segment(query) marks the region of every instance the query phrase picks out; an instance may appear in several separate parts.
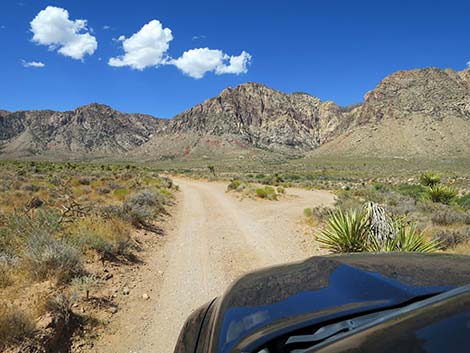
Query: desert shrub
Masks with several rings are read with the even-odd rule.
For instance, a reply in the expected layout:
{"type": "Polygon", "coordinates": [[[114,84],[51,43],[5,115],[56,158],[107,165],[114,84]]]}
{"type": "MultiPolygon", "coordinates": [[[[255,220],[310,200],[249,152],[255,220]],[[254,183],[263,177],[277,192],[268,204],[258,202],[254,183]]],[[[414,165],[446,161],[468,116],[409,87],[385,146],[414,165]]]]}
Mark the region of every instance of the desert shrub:
{"type": "Polygon", "coordinates": [[[71,242],[83,251],[89,250],[93,250],[102,255],[127,255],[129,250],[130,242],[129,230],[124,222],[110,216],[106,221],[98,218],[90,218],[82,220],[78,226],[69,237],[71,242]]]}
{"type": "Polygon", "coordinates": [[[242,185],[242,182],[239,180],[233,180],[228,184],[227,189],[227,191],[236,190],[242,185]]]}
{"type": "Polygon", "coordinates": [[[326,228],[321,230],[317,240],[324,248],[328,249],[334,253],[339,253],[360,252],[367,251],[367,243],[368,231],[366,222],[362,213],[353,210],[351,211],[345,211],[338,209],[339,210],[332,211],[326,221],[326,228]]]}
{"type": "Polygon", "coordinates": [[[89,186],[92,181],[91,178],[87,177],[81,177],[80,179],[79,177],[78,183],[81,185],[85,185],[89,186]]]}
{"type": "Polygon", "coordinates": [[[129,195],[130,194],[130,190],[125,188],[117,188],[119,189],[114,189],[113,194],[115,196],[119,198],[123,198],[129,195]]]}
{"type": "Polygon", "coordinates": [[[337,196],[335,204],[336,207],[344,211],[351,210],[360,210],[362,207],[362,202],[355,197],[351,191],[341,191],[337,196]]]}
{"type": "Polygon", "coordinates": [[[416,200],[418,200],[422,199],[426,192],[426,188],[421,185],[405,184],[399,184],[394,188],[399,194],[410,197],[416,200]]]}
{"type": "Polygon", "coordinates": [[[277,196],[276,191],[273,187],[269,186],[266,186],[265,189],[267,196],[268,199],[271,200],[277,200],[277,196]]]}
{"type": "Polygon", "coordinates": [[[309,218],[313,216],[313,212],[312,208],[305,208],[303,212],[305,217],[309,218]]]}
{"type": "Polygon", "coordinates": [[[85,276],[77,277],[73,278],[71,283],[72,287],[72,289],[78,292],[85,292],[85,297],[88,301],[90,292],[91,291],[97,288],[101,285],[101,281],[94,275],[87,275],[85,276]]]}
{"type": "Polygon", "coordinates": [[[23,262],[29,272],[34,279],[41,280],[51,277],[55,277],[60,282],[66,282],[76,275],[82,272],[83,270],[80,254],[76,247],[61,239],[57,239],[46,233],[37,232],[28,238],[25,251],[23,255],[23,262]]]}
{"type": "Polygon", "coordinates": [[[432,201],[438,203],[446,204],[450,204],[456,197],[457,196],[457,192],[454,188],[447,186],[445,186],[438,184],[435,185],[427,188],[426,191],[426,197],[432,201]]]}
{"type": "Polygon", "coordinates": [[[261,198],[267,198],[268,196],[268,195],[265,189],[261,188],[257,188],[259,189],[256,189],[256,195],[261,198]]]}
{"type": "Polygon", "coordinates": [[[144,206],[159,207],[163,205],[165,201],[164,197],[160,194],[149,190],[145,190],[140,192],[139,192],[132,195],[126,200],[125,204],[140,207],[144,206]]]}
{"type": "Polygon", "coordinates": [[[3,288],[7,287],[13,283],[12,274],[14,267],[16,267],[18,263],[18,258],[14,256],[9,255],[0,253],[0,288],[3,288]]]}
{"type": "Polygon", "coordinates": [[[438,175],[432,172],[426,172],[422,174],[421,173],[419,180],[420,180],[420,184],[426,187],[432,187],[440,183],[441,181],[441,177],[438,175]]]}
{"type": "Polygon", "coordinates": [[[9,344],[17,343],[25,340],[28,336],[32,334],[34,330],[34,324],[31,318],[18,308],[16,307],[11,307],[4,304],[0,304],[0,349],[6,348],[9,344]]]}
{"type": "Polygon", "coordinates": [[[33,184],[25,184],[22,188],[23,190],[31,192],[38,192],[41,188],[40,186],[33,184]]]}
{"type": "Polygon", "coordinates": [[[284,187],[280,186],[278,187],[277,188],[277,193],[280,194],[284,194],[285,192],[285,191],[284,187]]]}
{"type": "Polygon", "coordinates": [[[48,299],[45,306],[46,310],[52,313],[56,320],[66,323],[68,322],[70,318],[72,313],[71,309],[77,298],[76,297],[75,293],[71,294],[71,295],[65,292],[62,292],[48,299]]]}
{"type": "Polygon", "coordinates": [[[377,191],[387,190],[387,186],[382,183],[378,182],[374,182],[376,183],[373,183],[372,187],[377,191]]]}
{"type": "Polygon", "coordinates": [[[463,222],[464,218],[462,213],[457,211],[452,208],[448,206],[445,206],[438,209],[432,214],[431,219],[434,224],[441,225],[448,225],[456,223],[463,222]]]}
{"type": "Polygon", "coordinates": [[[460,230],[439,230],[433,234],[433,239],[440,244],[441,249],[445,250],[451,248],[453,248],[462,243],[470,242],[470,227],[466,227],[460,230]]]}
{"type": "Polygon", "coordinates": [[[404,196],[397,194],[392,194],[394,195],[387,200],[387,204],[385,207],[388,212],[392,215],[399,216],[405,216],[415,212],[417,209],[417,201],[410,197],[404,196]]]}
{"type": "Polygon", "coordinates": [[[463,208],[467,210],[470,210],[470,194],[466,194],[466,195],[459,197],[456,201],[457,204],[463,208]]]}
{"type": "Polygon", "coordinates": [[[112,191],[108,188],[106,187],[100,187],[96,188],[96,190],[97,193],[103,195],[108,194],[112,191]]]}
{"type": "Polygon", "coordinates": [[[25,244],[30,237],[39,234],[47,234],[51,235],[57,233],[61,228],[60,221],[60,215],[57,211],[50,209],[38,209],[33,218],[23,215],[14,214],[6,218],[4,227],[0,227],[0,252],[6,254],[14,255],[20,253],[24,248],[25,244]]]}

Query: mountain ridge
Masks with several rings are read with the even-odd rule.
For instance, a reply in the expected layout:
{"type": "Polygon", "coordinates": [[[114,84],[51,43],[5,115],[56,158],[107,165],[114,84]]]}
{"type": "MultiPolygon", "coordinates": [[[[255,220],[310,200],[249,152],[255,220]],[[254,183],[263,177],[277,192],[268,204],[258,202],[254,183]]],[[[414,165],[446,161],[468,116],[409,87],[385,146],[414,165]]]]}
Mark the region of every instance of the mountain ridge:
{"type": "Polygon", "coordinates": [[[293,155],[326,154],[369,154],[378,156],[395,155],[432,155],[427,149],[433,149],[436,153],[449,155],[470,153],[470,144],[465,137],[470,131],[470,70],[456,71],[450,69],[427,68],[399,71],[387,76],[372,90],[366,93],[363,103],[342,107],[331,101],[325,101],[303,92],[285,93],[256,82],[247,82],[235,87],[228,87],[215,97],[210,98],[169,119],[159,119],[147,114],[122,113],[105,104],[91,103],[66,112],[39,110],[10,112],[0,109],[0,144],[3,158],[26,158],[30,157],[64,159],[100,158],[157,160],[163,158],[190,158],[194,155],[227,154],[234,155],[261,151],[293,155]],[[439,146],[439,141],[448,141],[451,147],[439,146]]]}

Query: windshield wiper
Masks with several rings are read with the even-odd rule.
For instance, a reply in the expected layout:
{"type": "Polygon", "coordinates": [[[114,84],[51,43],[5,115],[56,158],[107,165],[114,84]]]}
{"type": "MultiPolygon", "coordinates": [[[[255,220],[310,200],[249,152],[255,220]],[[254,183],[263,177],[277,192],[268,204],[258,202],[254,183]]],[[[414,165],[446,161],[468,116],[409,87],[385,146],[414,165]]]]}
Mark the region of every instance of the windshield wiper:
{"type": "MultiPolygon", "coordinates": [[[[368,323],[376,320],[381,317],[399,310],[400,309],[393,309],[369,314],[357,317],[339,322],[324,326],[320,328],[312,334],[308,335],[298,335],[289,337],[285,343],[286,347],[290,345],[309,344],[309,347],[324,341],[338,334],[351,331],[368,323]]],[[[293,349],[290,353],[301,353],[305,351],[305,349],[293,349]]]]}

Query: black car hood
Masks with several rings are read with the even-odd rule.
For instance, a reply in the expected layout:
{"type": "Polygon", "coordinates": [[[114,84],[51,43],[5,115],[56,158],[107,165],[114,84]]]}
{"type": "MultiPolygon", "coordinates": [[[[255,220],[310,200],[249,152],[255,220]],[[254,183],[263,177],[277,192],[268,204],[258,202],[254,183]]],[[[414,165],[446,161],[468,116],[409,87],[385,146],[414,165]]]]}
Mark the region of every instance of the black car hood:
{"type": "Polygon", "coordinates": [[[247,351],[279,334],[285,328],[294,329],[315,323],[347,315],[401,305],[417,298],[433,295],[466,284],[470,284],[470,257],[440,254],[389,253],[391,254],[360,254],[314,257],[303,262],[270,268],[251,273],[241,278],[233,284],[225,294],[215,302],[210,315],[207,336],[207,352],[222,353],[247,351]]]}

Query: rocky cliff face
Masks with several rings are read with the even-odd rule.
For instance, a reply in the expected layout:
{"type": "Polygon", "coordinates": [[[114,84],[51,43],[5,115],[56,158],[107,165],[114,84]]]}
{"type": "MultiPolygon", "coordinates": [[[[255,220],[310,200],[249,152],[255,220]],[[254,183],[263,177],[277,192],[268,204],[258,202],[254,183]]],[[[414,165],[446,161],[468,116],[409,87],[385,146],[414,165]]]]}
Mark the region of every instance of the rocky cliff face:
{"type": "Polygon", "coordinates": [[[450,69],[444,70],[434,68],[400,71],[387,77],[372,91],[366,94],[364,103],[358,123],[376,122],[388,119],[406,119],[416,116],[427,116],[437,121],[449,117],[455,118],[470,119],[470,69],[459,72],[450,69]]]}
{"type": "Polygon", "coordinates": [[[0,113],[0,143],[3,142],[3,153],[15,156],[44,155],[60,158],[75,157],[82,157],[88,155],[117,155],[125,153],[146,142],[165,125],[166,120],[157,119],[150,116],[139,114],[127,114],[121,113],[107,106],[98,104],[92,104],[67,112],[41,111],[21,111],[13,113],[0,113]]]}
{"type": "Polygon", "coordinates": [[[313,149],[332,138],[347,127],[346,119],[339,106],[331,102],[323,102],[319,99],[304,93],[286,94],[257,83],[247,83],[234,88],[227,88],[219,96],[210,99],[176,116],[169,125],[167,130],[168,134],[181,133],[193,133],[203,135],[221,136],[226,135],[234,136],[247,143],[256,147],[267,148],[291,148],[299,150],[306,150],[313,149]]]}

